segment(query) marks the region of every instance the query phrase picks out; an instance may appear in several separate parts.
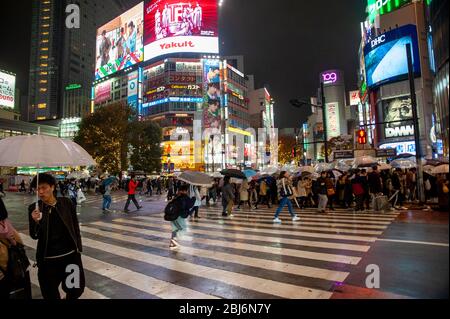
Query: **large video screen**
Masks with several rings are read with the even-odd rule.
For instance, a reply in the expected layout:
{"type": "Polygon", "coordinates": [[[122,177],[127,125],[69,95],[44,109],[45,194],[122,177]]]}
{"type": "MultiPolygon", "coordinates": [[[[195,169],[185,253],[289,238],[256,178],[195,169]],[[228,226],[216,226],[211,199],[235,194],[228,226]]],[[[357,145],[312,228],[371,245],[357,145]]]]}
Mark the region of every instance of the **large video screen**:
{"type": "Polygon", "coordinates": [[[383,109],[384,134],[386,139],[393,138],[398,138],[410,136],[414,136],[414,127],[412,105],[410,96],[402,96],[404,97],[391,98],[383,101],[382,105],[383,109]]]}
{"type": "Polygon", "coordinates": [[[407,25],[383,34],[373,39],[365,46],[364,50],[366,69],[367,83],[370,88],[388,83],[403,80],[408,77],[408,67],[406,49],[406,44],[411,44],[412,52],[413,67],[415,76],[420,76],[420,71],[421,73],[416,25],[407,25]]]}
{"type": "Polygon", "coordinates": [[[219,54],[217,0],[200,0],[196,1],[180,0],[146,0],[144,8],[145,31],[144,32],[144,51],[145,60],[149,60],[159,56],[174,53],[204,53],[219,54]]]}
{"type": "Polygon", "coordinates": [[[15,85],[16,77],[13,75],[0,71],[0,106],[11,108],[15,108],[15,85]]]}
{"type": "Polygon", "coordinates": [[[104,77],[143,61],[143,37],[144,29],[143,10],[144,4],[142,2],[113,20],[103,26],[97,30],[96,53],[96,80],[100,79],[104,77]]]}

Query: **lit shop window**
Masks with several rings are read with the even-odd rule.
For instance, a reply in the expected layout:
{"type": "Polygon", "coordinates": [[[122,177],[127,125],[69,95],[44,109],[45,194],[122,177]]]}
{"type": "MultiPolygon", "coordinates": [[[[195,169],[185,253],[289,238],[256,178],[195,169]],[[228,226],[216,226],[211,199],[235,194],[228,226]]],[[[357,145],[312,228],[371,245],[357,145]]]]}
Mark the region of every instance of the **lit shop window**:
{"type": "Polygon", "coordinates": [[[45,39],[40,42],[42,43],[47,43],[50,41],[47,39],[45,39]]]}
{"type": "Polygon", "coordinates": [[[38,108],[41,109],[46,109],[47,108],[47,104],[45,103],[40,103],[39,105],[38,103],[38,108]]]}
{"type": "Polygon", "coordinates": [[[48,8],[46,8],[41,11],[45,12],[49,12],[51,10],[48,8]]]}
{"type": "Polygon", "coordinates": [[[48,119],[44,116],[45,117],[37,117],[37,120],[44,120],[48,119]]]}
{"type": "Polygon", "coordinates": [[[40,67],[48,67],[48,64],[46,63],[42,63],[41,62],[40,67]]]}
{"type": "Polygon", "coordinates": [[[48,75],[48,72],[40,72],[40,75],[48,75]]]}
{"type": "Polygon", "coordinates": [[[47,89],[45,88],[41,88],[40,87],[39,92],[43,93],[47,92],[47,89]]]}
{"type": "Polygon", "coordinates": [[[41,48],[41,51],[47,51],[50,49],[48,47],[45,47],[41,48]]]}
{"type": "Polygon", "coordinates": [[[40,80],[39,83],[44,84],[48,83],[48,81],[46,80],[40,80]]]}
{"type": "Polygon", "coordinates": [[[40,59],[48,59],[48,55],[42,55],[41,54],[40,59]]]}
{"type": "Polygon", "coordinates": [[[48,35],[50,33],[48,32],[42,32],[42,35],[48,35]]]}
{"type": "Polygon", "coordinates": [[[51,25],[47,24],[43,24],[42,27],[49,27],[51,25]]]}
{"type": "Polygon", "coordinates": [[[47,20],[51,18],[49,16],[45,16],[41,18],[44,20],[47,20]]]}

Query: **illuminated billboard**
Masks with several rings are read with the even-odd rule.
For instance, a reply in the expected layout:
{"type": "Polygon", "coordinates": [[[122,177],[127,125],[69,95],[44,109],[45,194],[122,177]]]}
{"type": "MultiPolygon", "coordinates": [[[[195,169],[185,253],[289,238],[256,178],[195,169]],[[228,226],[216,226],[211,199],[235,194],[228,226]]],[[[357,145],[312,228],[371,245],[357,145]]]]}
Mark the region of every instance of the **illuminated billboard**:
{"type": "Polygon", "coordinates": [[[407,25],[383,34],[369,42],[364,49],[367,83],[370,88],[388,83],[403,80],[408,78],[408,67],[406,49],[406,44],[411,44],[412,52],[413,67],[415,76],[420,76],[421,71],[419,55],[417,31],[415,25],[407,25]]]}
{"type": "Polygon", "coordinates": [[[214,60],[205,59],[203,62],[203,77],[204,83],[203,114],[203,129],[217,129],[220,133],[221,129],[221,100],[220,77],[220,60],[214,60]]]}
{"type": "Polygon", "coordinates": [[[414,129],[413,116],[412,105],[410,96],[405,96],[386,100],[383,100],[384,130],[385,138],[397,138],[409,136],[414,136],[414,129]]]}
{"type": "Polygon", "coordinates": [[[108,23],[101,27],[97,30],[96,51],[96,72],[95,76],[96,80],[112,74],[143,61],[143,34],[144,30],[143,11],[143,3],[139,4],[108,23]]]}
{"type": "Polygon", "coordinates": [[[200,0],[196,1],[174,0],[146,0],[144,8],[145,31],[144,32],[144,52],[145,60],[149,60],[159,56],[174,53],[204,53],[219,54],[217,0],[200,0]]]}
{"type": "Polygon", "coordinates": [[[107,80],[107,81],[97,84],[94,89],[94,98],[95,104],[99,104],[109,100],[111,99],[111,84],[112,84],[111,80],[107,80]]]}
{"type": "Polygon", "coordinates": [[[412,2],[410,1],[412,0],[368,0],[368,6],[367,8],[370,22],[373,23],[377,15],[383,15],[389,13],[398,9],[412,2]]]}
{"type": "Polygon", "coordinates": [[[4,107],[13,108],[14,108],[15,104],[15,86],[16,76],[11,74],[0,71],[0,106],[4,107]]]}

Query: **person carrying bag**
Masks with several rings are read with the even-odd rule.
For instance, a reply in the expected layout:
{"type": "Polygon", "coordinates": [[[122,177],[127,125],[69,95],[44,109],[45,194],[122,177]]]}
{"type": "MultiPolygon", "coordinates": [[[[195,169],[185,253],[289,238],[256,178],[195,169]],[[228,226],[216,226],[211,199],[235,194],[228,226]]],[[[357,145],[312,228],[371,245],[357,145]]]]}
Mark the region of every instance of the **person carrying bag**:
{"type": "Polygon", "coordinates": [[[0,299],[31,299],[31,287],[29,271],[30,267],[30,263],[27,257],[21,238],[8,219],[8,214],[2,199],[0,197],[0,299]]]}

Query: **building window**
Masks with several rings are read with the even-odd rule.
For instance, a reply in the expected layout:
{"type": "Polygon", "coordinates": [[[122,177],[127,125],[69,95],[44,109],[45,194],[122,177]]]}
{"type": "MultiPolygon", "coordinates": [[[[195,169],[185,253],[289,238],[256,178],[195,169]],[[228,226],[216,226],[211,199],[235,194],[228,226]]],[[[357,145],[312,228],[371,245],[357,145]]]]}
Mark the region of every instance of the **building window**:
{"type": "Polygon", "coordinates": [[[41,103],[39,104],[38,105],[38,109],[46,109],[47,108],[47,104],[45,103],[41,103]]]}
{"type": "Polygon", "coordinates": [[[43,93],[47,92],[47,89],[45,88],[40,88],[39,92],[43,93]]]}
{"type": "Polygon", "coordinates": [[[48,47],[45,47],[41,48],[41,51],[47,51],[50,49],[48,47]]]}
{"type": "Polygon", "coordinates": [[[40,72],[40,75],[47,75],[49,73],[47,72],[40,72]]]}

